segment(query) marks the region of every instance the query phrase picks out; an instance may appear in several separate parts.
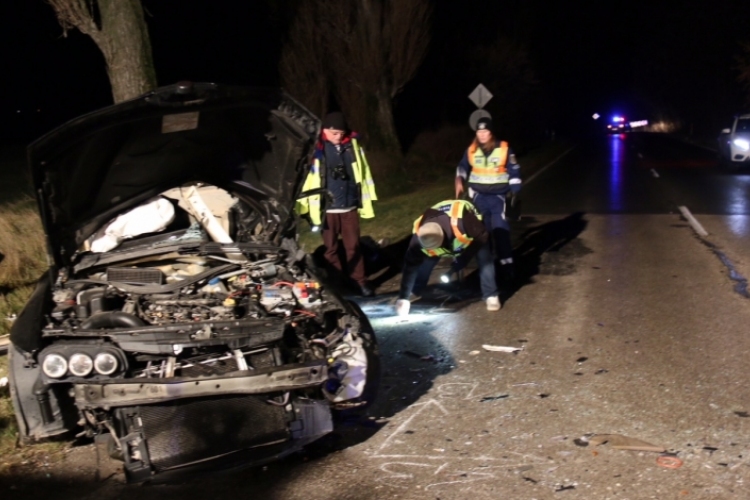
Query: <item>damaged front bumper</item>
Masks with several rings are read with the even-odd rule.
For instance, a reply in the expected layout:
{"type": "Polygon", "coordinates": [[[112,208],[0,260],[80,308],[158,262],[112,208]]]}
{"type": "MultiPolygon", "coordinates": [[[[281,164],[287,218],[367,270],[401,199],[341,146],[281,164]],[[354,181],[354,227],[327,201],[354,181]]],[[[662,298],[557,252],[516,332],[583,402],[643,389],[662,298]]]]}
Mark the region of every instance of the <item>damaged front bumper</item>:
{"type": "Polygon", "coordinates": [[[92,409],[101,408],[107,410],[115,407],[139,405],[170,401],[185,398],[210,397],[243,394],[259,394],[275,392],[284,392],[318,386],[323,383],[328,377],[325,361],[321,360],[297,365],[286,365],[281,368],[273,368],[247,372],[240,372],[222,377],[183,379],[175,379],[167,381],[146,381],[135,379],[114,382],[77,384],[73,386],[76,406],[82,409],[92,409]]]}

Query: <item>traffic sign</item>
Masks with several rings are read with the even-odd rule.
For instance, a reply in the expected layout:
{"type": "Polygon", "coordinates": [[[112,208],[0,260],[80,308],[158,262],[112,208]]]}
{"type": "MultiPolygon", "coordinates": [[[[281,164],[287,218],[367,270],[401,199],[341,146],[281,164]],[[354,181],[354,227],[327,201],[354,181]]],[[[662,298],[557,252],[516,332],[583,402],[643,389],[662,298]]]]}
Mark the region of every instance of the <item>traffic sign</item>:
{"type": "Polygon", "coordinates": [[[478,108],[482,108],[490,101],[493,96],[490,92],[484,85],[480,83],[472,92],[468,97],[478,108]]]}

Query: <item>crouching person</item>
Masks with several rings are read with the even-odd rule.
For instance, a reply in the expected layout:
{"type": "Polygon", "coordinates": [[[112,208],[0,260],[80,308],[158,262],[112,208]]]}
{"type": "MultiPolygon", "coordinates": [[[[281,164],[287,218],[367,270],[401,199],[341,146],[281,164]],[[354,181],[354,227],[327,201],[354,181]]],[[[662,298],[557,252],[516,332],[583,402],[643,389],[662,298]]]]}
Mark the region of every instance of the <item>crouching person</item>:
{"type": "Polygon", "coordinates": [[[427,284],[430,274],[441,257],[454,257],[451,273],[460,271],[475,255],[478,262],[482,295],[489,311],[497,311],[501,308],[495,276],[495,266],[489,242],[490,236],[475,207],[469,201],[455,200],[447,200],[439,203],[427,210],[414,223],[413,234],[405,258],[401,285],[395,311],[400,317],[409,314],[410,305],[409,298],[412,292],[418,292],[427,284]]]}

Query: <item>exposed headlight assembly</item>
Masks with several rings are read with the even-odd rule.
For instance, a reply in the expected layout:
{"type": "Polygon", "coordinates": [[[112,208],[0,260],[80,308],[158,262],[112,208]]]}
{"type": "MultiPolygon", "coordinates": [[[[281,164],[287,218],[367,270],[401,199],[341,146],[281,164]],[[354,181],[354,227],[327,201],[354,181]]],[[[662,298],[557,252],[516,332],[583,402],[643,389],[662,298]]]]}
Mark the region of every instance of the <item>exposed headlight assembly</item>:
{"type": "Polygon", "coordinates": [[[110,375],[114,373],[118,368],[118,361],[116,357],[112,354],[107,352],[101,352],[95,357],[93,364],[94,368],[98,374],[103,375],[110,375]]]}
{"type": "Polygon", "coordinates": [[[62,356],[55,353],[46,355],[42,364],[42,369],[45,374],[46,375],[51,378],[60,378],[64,376],[68,369],[68,361],[62,356]]]}
{"type": "Polygon", "coordinates": [[[75,353],[70,357],[69,364],[70,373],[78,377],[84,377],[88,375],[92,372],[94,365],[92,358],[89,355],[81,353],[75,353]]]}
{"type": "Polygon", "coordinates": [[[739,139],[734,139],[733,144],[739,148],[745,151],[746,151],[750,150],[750,141],[743,139],[741,139],[737,138],[739,139]]]}

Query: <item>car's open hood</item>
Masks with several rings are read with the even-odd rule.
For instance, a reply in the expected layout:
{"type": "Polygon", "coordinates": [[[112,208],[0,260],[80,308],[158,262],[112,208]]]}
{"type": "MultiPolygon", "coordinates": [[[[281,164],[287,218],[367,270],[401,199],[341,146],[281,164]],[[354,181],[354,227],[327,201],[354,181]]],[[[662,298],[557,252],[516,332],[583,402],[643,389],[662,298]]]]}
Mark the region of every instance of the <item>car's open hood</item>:
{"type": "Polygon", "coordinates": [[[168,188],[194,181],[210,183],[229,191],[269,202],[281,220],[290,218],[304,172],[304,165],[319,132],[320,121],[302,106],[280,90],[228,87],[211,84],[179,84],[158,89],[135,99],[91,113],[68,122],[29,145],[28,159],[52,258],[59,267],[65,265],[82,242],[107,221],[168,188]]]}

